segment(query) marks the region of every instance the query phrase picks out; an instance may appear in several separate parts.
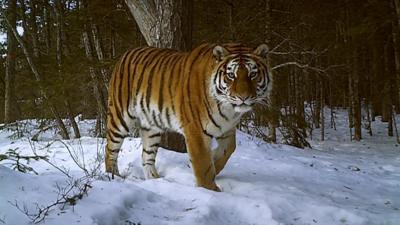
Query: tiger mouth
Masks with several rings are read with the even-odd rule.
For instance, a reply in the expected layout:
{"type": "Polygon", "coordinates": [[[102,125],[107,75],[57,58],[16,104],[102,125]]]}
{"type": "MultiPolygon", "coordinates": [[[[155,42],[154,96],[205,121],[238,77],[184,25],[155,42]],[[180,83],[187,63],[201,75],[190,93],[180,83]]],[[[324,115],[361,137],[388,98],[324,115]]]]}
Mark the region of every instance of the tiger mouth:
{"type": "Polygon", "coordinates": [[[242,112],[240,113],[251,111],[253,107],[252,106],[254,105],[249,105],[244,103],[240,104],[236,104],[232,103],[232,105],[235,111],[238,112],[242,112]]]}

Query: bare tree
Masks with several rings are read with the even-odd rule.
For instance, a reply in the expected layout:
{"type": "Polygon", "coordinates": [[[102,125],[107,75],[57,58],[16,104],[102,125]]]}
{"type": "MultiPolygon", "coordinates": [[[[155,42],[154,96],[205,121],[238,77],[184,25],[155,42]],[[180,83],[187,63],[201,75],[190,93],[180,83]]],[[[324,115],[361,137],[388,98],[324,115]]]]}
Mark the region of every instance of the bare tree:
{"type": "MultiPolygon", "coordinates": [[[[107,71],[105,69],[101,69],[100,72],[94,67],[91,64],[89,67],[89,72],[92,82],[93,93],[96,100],[97,110],[96,135],[100,136],[104,136],[105,134],[106,119],[107,115],[106,92],[107,89],[106,84],[107,71]]],[[[85,18],[84,27],[82,35],[82,41],[85,48],[85,52],[86,56],[92,64],[104,61],[104,55],[102,45],[100,39],[98,30],[97,25],[92,23],[91,19],[88,12],[88,1],[83,0],[81,5],[84,11],[85,18]]]]}
{"type": "Polygon", "coordinates": [[[150,46],[183,50],[189,50],[191,47],[191,19],[192,3],[187,0],[125,0],[126,3],[148,45],[150,46]]]}
{"type": "Polygon", "coordinates": [[[62,120],[59,112],[55,105],[50,101],[45,87],[44,88],[43,82],[42,75],[40,74],[38,69],[33,60],[33,58],[31,54],[28,50],[24,42],[17,32],[17,30],[11,24],[8,20],[9,19],[5,18],[5,22],[6,22],[8,28],[11,29],[13,35],[20,46],[23,52],[31,70],[33,73],[37,82],[42,95],[44,99],[48,101],[50,109],[50,110],[55,117],[56,119],[57,125],[58,125],[61,132],[61,136],[65,139],[69,139],[69,135],[64,123],[62,120]]]}
{"type": "Polygon", "coordinates": [[[396,74],[397,85],[398,89],[397,92],[400,102],[400,49],[399,44],[400,44],[399,40],[400,24],[400,0],[393,0],[392,8],[395,8],[391,11],[393,11],[394,16],[397,20],[396,21],[392,21],[392,38],[394,54],[394,59],[396,74]]]}
{"type": "MultiPolygon", "coordinates": [[[[57,33],[56,38],[56,48],[57,54],[56,54],[58,69],[58,73],[59,77],[64,84],[63,65],[63,60],[65,53],[64,48],[65,44],[64,23],[64,17],[63,0],[56,0],[54,9],[56,16],[56,22],[57,26],[56,33],[57,33]]],[[[74,131],[75,138],[80,138],[80,133],[79,128],[75,120],[70,102],[70,95],[68,90],[61,84],[61,91],[64,96],[63,100],[68,119],[69,119],[74,131]]]]}
{"type": "Polygon", "coordinates": [[[354,134],[354,138],[357,142],[361,140],[361,105],[359,93],[359,78],[358,63],[359,57],[358,50],[357,46],[354,51],[353,62],[353,70],[350,75],[352,80],[353,88],[353,93],[352,100],[353,98],[353,103],[352,108],[353,106],[354,129],[355,127],[354,134]]]}
{"type": "Polygon", "coordinates": [[[9,0],[8,2],[7,15],[9,23],[9,27],[7,29],[7,53],[6,64],[5,87],[5,96],[4,119],[5,123],[9,123],[14,122],[16,118],[16,114],[15,87],[15,75],[16,71],[15,66],[17,51],[17,42],[13,34],[13,29],[16,29],[16,8],[17,4],[16,0],[9,0]]]}

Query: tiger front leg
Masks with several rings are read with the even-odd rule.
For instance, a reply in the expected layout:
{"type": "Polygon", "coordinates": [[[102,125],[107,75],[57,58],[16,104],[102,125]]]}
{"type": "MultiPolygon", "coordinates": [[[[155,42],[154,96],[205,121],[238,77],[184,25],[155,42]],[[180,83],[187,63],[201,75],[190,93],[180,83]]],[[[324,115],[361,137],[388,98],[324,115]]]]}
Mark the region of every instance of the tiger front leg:
{"type": "Polygon", "coordinates": [[[186,143],[192,167],[193,172],[196,179],[197,186],[206,188],[212,190],[216,191],[220,191],[219,187],[215,184],[215,175],[216,177],[215,169],[210,149],[211,138],[210,138],[201,132],[196,132],[192,129],[188,129],[190,132],[185,133],[186,143]]]}
{"type": "Polygon", "coordinates": [[[142,163],[144,175],[146,179],[153,179],[158,178],[160,177],[157,171],[155,166],[158,149],[161,139],[161,135],[159,131],[141,129],[142,145],[143,145],[142,154],[142,163]]]}
{"type": "Polygon", "coordinates": [[[112,174],[112,178],[114,179],[114,175],[120,176],[118,166],[118,156],[122,145],[124,140],[124,136],[126,136],[127,132],[116,131],[109,128],[107,131],[107,142],[105,152],[105,162],[106,172],[110,173],[112,174]]]}
{"type": "Polygon", "coordinates": [[[236,130],[233,130],[229,132],[220,137],[217,137],[216,140],[218,144],[218,146],[213,152],[213,158],[216,172],[217,176],[222,170],[225,166],[230,157],[235,150],[236,146],[236,130]]]}
{"type": "Polygon", "coordinates": [[[107,172],[112,174],[112,178],[114,179],[114,175],[120,176],[118,166],[118,156],[122,142],[121,144],[113,143],[109,143],[112,141],[108,141],[107,145],[106,146],[105,163],[106,171],[107,172]]]}

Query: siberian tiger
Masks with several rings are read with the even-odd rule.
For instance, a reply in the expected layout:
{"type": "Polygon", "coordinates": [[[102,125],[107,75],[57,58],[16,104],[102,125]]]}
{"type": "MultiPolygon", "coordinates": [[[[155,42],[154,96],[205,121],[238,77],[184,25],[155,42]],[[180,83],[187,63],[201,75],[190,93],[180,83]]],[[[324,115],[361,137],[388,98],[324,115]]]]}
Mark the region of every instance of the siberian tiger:
{"type": "Polygon", "coordinates": [[[235,127],[244,113],[252,109],[255,103],[266,102],[271,88],[271,79],[266,63],[267,47],[264,43],[253,50],[240,44],[232,44],[218,45],[204,44],[187,53],[179,52],[174,50],[149,47],[137,48],[129,51],[124,54],[115,67],[109,86],[106,157],[105,161],[107,173],[118,174],[117,158],[124,138],[133,126],[139,126],[143,144],[142,157],[142,163],[144,174],[146,179],[159,177],[155,164],[161,133],[167,130],[175,131],[184,135],[197,186],[219,191],[218,187],[215,182],[215,177],[224,167],[236,147],[235,134],[235,127]],[[213,138],[217,141],[218,147],[212,151],[210,145],[213,138]]]}

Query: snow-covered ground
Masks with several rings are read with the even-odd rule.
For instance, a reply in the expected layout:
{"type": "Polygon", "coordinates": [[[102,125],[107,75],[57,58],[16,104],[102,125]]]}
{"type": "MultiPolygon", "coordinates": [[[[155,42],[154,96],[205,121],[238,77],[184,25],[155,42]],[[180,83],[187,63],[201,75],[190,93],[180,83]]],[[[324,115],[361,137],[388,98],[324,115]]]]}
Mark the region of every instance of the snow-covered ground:
{"type": "MultiPolygon", "coordinates": [[[[341,112],[337,119],[338,132],[328,128],[325,142],[311,140],[313,149],[301,149],[279,144],[267,144],[238,131],[237,149],[226,167],[217,178],[217,183],[223,191],[218,193],[194,186],[194,181],[187,155],[168,151],[159,151],[157,159],[157,167],[162,178],[154,180],[144,180],[140,161],[140,139],[128,138],[125,142],[118,161],[125,179],[108,180],[106,176],[90,178],[74,184],[83,185],[88,179],[91,183],[87,193],[73,205],[58,205],[52,208],[41,224],[68,225],[73,224],[92,225],[159,225],[168,224],[195,225],[199,224],[218,225],[272,225],[276,224],[311,225],[400,225],[400,148],[393,139],[386,136],[385,124],[378,122],[373,124],[374,137],[366,136],[360,143],[350,142],[346,131],[345,114],[341,112]]],[[[72,180],[84,177],[85,173],[75,164],[67,150],[67,146],[77,161],[91,172],[101,160],[104,143],[103,139],[89,137],[88,132],[91,122],[81,120],[80,124],[84,138],[68,141],[51,141],[51,130],[39,136],[40,142],[30,142],[28,137],[10,139],[11,131],[0,130],[0,155],[14,148],[22,155],[48,155],[50,163],[58,167],[58,169],[43,160],[21,161],[34,169],[39,175],[32,173],[23,173],[13,170],[9,160],[0,161],[0,224],[17,225],[29,224],[30,219],[21,210],[33,214],[38,213],[38,207],[43,208],[55,202],[65,190],[72,186],[71,194],[76,193],[77,188],[68,184],[72,180]],[[68,171],[69,179],[62,171],[68,171]]],[[[104,171],[102,162],[100,170],[104,171]]]]}

